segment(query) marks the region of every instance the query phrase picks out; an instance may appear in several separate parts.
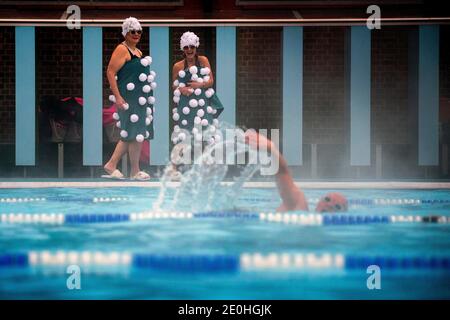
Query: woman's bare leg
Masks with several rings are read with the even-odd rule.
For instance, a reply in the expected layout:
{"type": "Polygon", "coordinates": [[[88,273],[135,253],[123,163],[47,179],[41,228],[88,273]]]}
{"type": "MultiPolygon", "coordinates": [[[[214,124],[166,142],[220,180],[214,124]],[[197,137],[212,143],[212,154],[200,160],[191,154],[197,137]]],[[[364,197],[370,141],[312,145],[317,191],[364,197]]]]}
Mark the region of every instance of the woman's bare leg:
{"type": "Polygon", "coordinates": [[[127,152],[129,147],[129,143],[124,141],[120,140],[117,144],[115,149],[111,157],[107,163],[104,166],[105,171],[109,173],[110,174],[115,170],[116,170],[118,162],[120,161],[123,155],[127,152]]]}
{"type": "Polygon", "coordinates": [[[130,142],[128,148],[131,166],[131,171],[130,176],[132,177],[134,176],[140,171],[139,162],[141,151],[142,146],[142,142],[132,141],[134,142],[130,142]]]}

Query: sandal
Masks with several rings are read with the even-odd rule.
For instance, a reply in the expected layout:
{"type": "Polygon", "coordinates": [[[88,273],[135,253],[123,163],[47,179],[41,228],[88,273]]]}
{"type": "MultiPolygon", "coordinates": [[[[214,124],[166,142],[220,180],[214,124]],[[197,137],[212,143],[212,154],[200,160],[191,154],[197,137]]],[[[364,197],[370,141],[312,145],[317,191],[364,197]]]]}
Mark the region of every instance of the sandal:
{"type": "Polygon", "coordinates": [[[180,181],[182,177],[182,176],[181,172],[177,171],[173,171],[168,174],[170,175],[168,175],[171,181],[180,181]]]}
{"type": "Polygon", "coordinates": [[[112,179],[117,180],[121,180],[125,179],[124,175],[117,169],[116,169],[111,173],[106,175],[102,175],[101,178],[112,179]]]}
{"type": "Polygon", "coordinates": [[[166,172],[166,175],[169,179],[171,181],[180,181],[182,177],[181,171],[180,173],[176,168],[172,166],[173,167],[169,168],[166,172]]]}
{"type": "Polygon", "coordinates": [[[150,180],[150,175],[143,171],[139,171],[137,174],[129,178],[132,180],[142,181],[146,181],[150,180]]]}

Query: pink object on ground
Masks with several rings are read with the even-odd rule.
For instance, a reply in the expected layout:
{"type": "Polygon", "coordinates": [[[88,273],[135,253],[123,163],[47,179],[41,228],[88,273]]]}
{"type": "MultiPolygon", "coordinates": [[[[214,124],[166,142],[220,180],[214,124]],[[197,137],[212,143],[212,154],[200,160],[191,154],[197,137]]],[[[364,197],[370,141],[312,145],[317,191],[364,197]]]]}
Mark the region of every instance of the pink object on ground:
{"type": "MultiPolygon", "coordinates": [[[[102,110],[102,121],[103,125],[108,125],[115,124],[116,120],[113,117],[113,113],[117,112],[117,108],[115,104],[113,104],[108,107],[109,106],[104,106],[102,110]]],[[[143,142],[142,149],[140,157],[140,162],[146,163],[147,164],[149,163],[150,149],[149,141],[147,140],[143,142]]],[[[76,102],[82,106],[83,104],[83,99],[78,97],[75,97],[76,102]]],[[[61,101],[67,101],[73,97],[68,97],[66,98],[61,99],[61,101]]]]}
{"type": "MultiPolygon", "coordinates": [[[[74,97],[75,101],[80,105],[83,106],[83,99],[79,97],[74,97]]],[[[73,97],[67,97],[60,100],[64,102],[65,101],[71,100],[70,99],[73,97]]]]}
{"type": "Polygon", "coordinates": [[[143,143],[140,158],[140,162],[148,164],[149,163],[150,149],[150,144],[148,140],[145,140],[143,143]]]}
{"type": "Polygon", "coordinates": [[[117,109],[114,103],[109,107],[104,107],[103,110],[103,125],[109,125],[116,122],[117,121],[113,119],[113,115],[117,110],[117,109]]]}

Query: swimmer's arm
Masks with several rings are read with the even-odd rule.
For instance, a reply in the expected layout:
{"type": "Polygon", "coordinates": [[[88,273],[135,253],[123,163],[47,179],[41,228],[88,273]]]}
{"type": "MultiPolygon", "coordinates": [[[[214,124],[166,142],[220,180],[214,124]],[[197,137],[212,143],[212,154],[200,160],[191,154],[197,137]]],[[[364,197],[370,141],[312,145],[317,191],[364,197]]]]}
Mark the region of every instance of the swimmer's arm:
{"type": "Polygon", "coordinates": [[[276,181],[279,193],[283,201],[281,205],[277,210],[279,211],[308,210],[308,205],[304,194],[295,184],[289,171],[288,165],[285,159],[281,154],[276,145],[266,137],[251,130],[247,130],[246,134],[245,142],[254,147],[263,148],[272,153],[272,157],[277,157],[279,162],[279,168],[276,174],[276,181]]]}
{"type": "Polygon", "coordinates": [[[127,49],[123,46],[119,45],[114,51],[110,60],[107,70],[107,78],[109,82],[112,92],[116,98],[116,100],[121,97],[115,77],[118,71],[122,68],[126,61],[127,53],[128,55],[127,49]]]}
{"type": "Polygon", "coordinates": [[[278,211],[284,211],[301,210],[308,211],[308,205],[304,194],[295,184],[290,173],[286,160],[284,158],[274,146],[271,151],[273,155],[278,156],[279,160],[279,169],[276,175],[276,181],[279,193],[282,199],[283,203],[278,209],[278,211]]]}

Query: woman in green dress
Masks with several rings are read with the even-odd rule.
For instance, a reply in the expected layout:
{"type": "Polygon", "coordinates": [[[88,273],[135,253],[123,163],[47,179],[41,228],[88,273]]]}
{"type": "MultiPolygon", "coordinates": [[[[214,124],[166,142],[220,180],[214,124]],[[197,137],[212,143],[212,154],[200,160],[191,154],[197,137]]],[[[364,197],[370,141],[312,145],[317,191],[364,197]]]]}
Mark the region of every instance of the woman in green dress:
{"type": "Polygon", "coordinates": [[[122,26],[122,33],[125,40],[117,46],[112,55],[107,70],[107,76],[113,95],[110,96],[110,100],[115,103],[118,110],[113,116],[120,131],[120,140],[117,144],[112,156],[104,166],[104,170],[109,174],[102,177],[118,179],[124,179],[123,175],[117,168],[117,164],[124,154],[128,152],[131,166],[130,179],[135,180],[150,180],[149,174],[140,170],[139,161],[143,141],[153,139],[153,105],[155,101],[152,91],[156,88],[155,73],[149,69],[152,61],[150,56],[142,57],[142,52],[135,46],[139,43],[142,32],[142,28],[137,19],[130,17],[125,20],[122,26]]]}
{"type": "Polygon", "coordinates": [[[179,179],[180,175],[176,168],[177,161],[182,153],[187,151],[186,146],[192,142],[202,143],[209,145],[219,142],[222,136],[216,133],[219,126],[218,116],[224,109],[213,102],[217,101],[213,87],[214,78],[208,58],[197,54],[197,49],[199,46],[199,38],[195,33],[187,31],[180,37],[180,48],[183,52],[184,59],[174,64],[172,72],[173,88],[173,100],[175,105],[172,111],[172,118],[175,123],[172,135],[172,140],[174,147],[171,156],[172,164],[168,171],[173,181],[179,179]],[[189,143],[185,143],[190,139],[189,143]]]}

